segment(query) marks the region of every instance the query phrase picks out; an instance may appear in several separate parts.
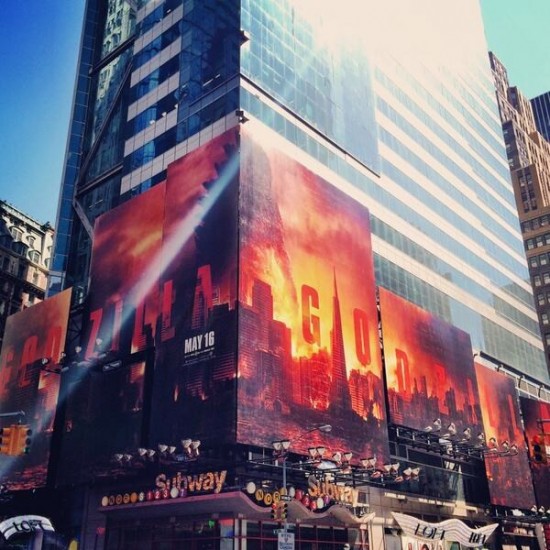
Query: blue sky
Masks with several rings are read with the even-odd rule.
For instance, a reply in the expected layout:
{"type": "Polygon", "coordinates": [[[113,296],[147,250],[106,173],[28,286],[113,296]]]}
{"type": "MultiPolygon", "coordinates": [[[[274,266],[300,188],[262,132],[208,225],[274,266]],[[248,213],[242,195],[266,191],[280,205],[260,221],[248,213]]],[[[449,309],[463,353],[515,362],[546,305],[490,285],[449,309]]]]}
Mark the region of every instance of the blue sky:
{"type": "Polygon", "coordinates": [[[510,84],[519,87],[528,98],[532,98],[550,90],[550,0],[480,0],[485,27],[485,32],[489,49],[494,52],[507,68],[510,84]]]}
{"type": "Polygon", "coordinates": [[[40,222],[55,221],[74,82],[85,0],[0,0],[0,65],[1,69],[0,94],[0,197],[40,222]]]}
{"type": "MultiPolygon", "coordinates": [[[[0,129],[0,197],[41,222],[55,222],[65,149],[84,5],[85,0],[1,0],[0,25],[0,129]]],[[[480,0],[489,47],[508,68],[511,84],[516,85],[530,98],[550,90],[550,31],[550,0],[480,0]]]]}

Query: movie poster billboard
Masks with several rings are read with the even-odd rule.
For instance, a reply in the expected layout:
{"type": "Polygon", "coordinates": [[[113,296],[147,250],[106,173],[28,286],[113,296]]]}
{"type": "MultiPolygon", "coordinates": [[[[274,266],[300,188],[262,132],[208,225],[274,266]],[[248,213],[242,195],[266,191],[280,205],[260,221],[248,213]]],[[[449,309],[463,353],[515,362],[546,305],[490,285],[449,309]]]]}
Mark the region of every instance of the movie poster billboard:
{"type": "Polygon", "coordinates": [[[517,445],[519,454],[499,456],[497,452],[486,451],[485,464],[490,493],[491,503],[495,504],[518,508],[529,509],[534,505],[535,499],[525,443],[514,379],[506,375],[476,363],[475,367],[478,384],[485,437],[490,449],[496,445],[496,449],[503,449],[508,445],[517,445]]]}
{"type": "Polygon", "coordinates": [[[99,217],[94,228],[90,281],[82,329],[81,350],[75,358],[75,367],[64,379],[67,405],[64,421],[58,478],[60,483],[80,481],[83,476],[90,476],[109,471],[111,458],[116,453],[137,449],[141,445],[146,371],[147,363],[152,369],[152,352],[160,300],[159,283],[160,264],[159,253],[161,246],[165,199],[165,183],[157,186],[99,217]]]}
{"type": "Polygon", "coordinates": [[[332,450],[351,451],[358,457],[375,455],[381,460],[388,455],[386,420],[381,360],[378,341],[377,314],[369,216],[367,208],[337,188],[293,157],[279,142],[276,136],[258,123],[251,121],[244,127],[241,138],[239,316],[238,397],[238,442],[269,446],[274,439],[290,438],[294,449],[304,452],[313,442],[324,443],[332,450]],[[312,432],[305,437],[306,430],[322,424],[332,424],[332,433],[324,439],[322,433],[312,432]]]}
{"type": "Polygon", "coordinates": [[[2,437],[2,451],[0,455],[0,483],[7,485],[10,490],[34,489],[46,485],[51,440],[59,392],[60,376],[56,371],[64,357],[71,293],[70,289],[11,316],[7,319],[0,359],[0,426],[3,430],[2,437]],[[27,430],[31,430],[30,445],[27,441],[27,430]],[[19,454],[27,446],[29,454],[19,454]],[[17,425],[23,426],[24,434],[21,428],[13,428],[17,425]]]}
{"type": "MultiPolygon", "coordinates": [[[[537,441],[542,444],[550,445],[550,403],[540,401],[523,397],[520,397],[520,405],[523,416],[523,420],[525,429],[525,434],[530,450],[533,446],[533,442],[537,441]]],[[[550,507],[550,456],[547,456],[547,462],[538,462],[532,457],[530,461],[537,506],[543,506],[548,510],[550,507]]]]}
{"type": "Polygon", "coordinates": [[[237,127],[212,140],[168,167],[165,221],[162,243],[163,266],[160,280],[163,294],[155,363],[151,426],[151,442],[177,445],[182,438],[197,438],[207,445],[212,442],[235,441],[237,319],[237,265],[238,255],[237,232],[239,161],[239,135],[237,127]]]}
{"type": "Polygon", "coordinates": [[[470,337],[467,333],[385,289],[379,288],[383,343],[390,417],[391,423],[419,430],[434,429],[434,420],[441,420],[441,434],[448,432],[447,428],[453,423],[458,434],[469,428],[474,435],[481,431],[482,424],[470,337]]]}
{"type": "Polygon", "coordinates": [[[235,382],[236,374],[236,317],[238,133],[230,130],[170,165],[165,181],[98,218],[95,228],[87,316],[83,330],[83,359],[80,364],[86,373],[76,380],[69,392],[60,477],[65,482],[83,475],[105,475],[119,465],[111,463],[114,455],[136,456],[138,448],[147,447],[156,450],[159,443],[177,447],[181,454],[181,438],[189,437],[205,440],[234,435],[235,382]]]}

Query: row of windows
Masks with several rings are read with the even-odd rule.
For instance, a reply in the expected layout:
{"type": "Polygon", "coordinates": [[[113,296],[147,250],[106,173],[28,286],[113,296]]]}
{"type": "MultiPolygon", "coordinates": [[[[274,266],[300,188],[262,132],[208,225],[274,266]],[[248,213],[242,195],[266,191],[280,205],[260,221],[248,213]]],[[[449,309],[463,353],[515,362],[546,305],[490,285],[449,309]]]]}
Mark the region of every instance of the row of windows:
{"type": "Polygon", "coordinates": [[[536,298],[537,304],[540,306],[544,306],[550,304],[550,292],[544,292],[546,293],[540,292],[542,293],[537,293],[536,298]]]}
{"type": "MultiPolygon", "coordinates": [[[[538,326],[535,321],[502,299],[490,292],[476,281],[468,276],[465,272],[456,269],[438,257],[375,217],[371,215],[371,228],[373,233],[436,273],[450,280],[456,285],[483,302],[494,306],[496,312],[538,335],[538,326]]],[[[532,308],[533,300],[531,294],[523,290],[525,304],[532,308]]]]}
{"type": "Polygon", "coordinates": [[[159,85],[170,77],[178,72],[180,65],[180,61],[178,56],[174,56],[169,60],[144,78],[131,88],[129,94],[129,103],[131,104],[144,96],[159,86],[159,85]]]}
{"type": "MultiPolygon", "coordinates": [[[[152,28],[156,24],[161,21],[164,17],[181,4],[181,0],[165,0],[162,4],[141,20],[136,26],[136,35],[140,36],[152,28]]],[[[192,4],[192,0],[187,0],[184,2],[184,14],[188,11],[189,7],[185,5],[192,4]]]]}
{"type": "Polygon", "coordinates": [[[151,124],[158,120],[174,109],[174,108],[178,103],[176,96],[177,94],[174,92],[160,99],[156,104],[151,106],[129,121],[126,127],[126,139],[128,139],[147,128],[151,124]]]}
{"type": "MultiPolygon", "coordinates": [[[[485,183],[496,182],[495,176],[484,167],[467,149],[463,147],[430,116],[384,74],[377,73],[380,83],[384,85],[400,103],[418,118],[454,151],[458,152],[462,159],[466,159],[485,183]]],[[[441,107],[440,114],[445,120],[465,137],[470,147],[478,152],[479,156],[489,163],[496,172],[502,175],[504,170],[501,164],[497,162],[493,155],[478,141],[474,141],[463,130],[456,119],[449,114],[445,109],[441,107]]],[[[439,154],[438,159],[450,170],[461,177],[457,171],[457,165],[446,156],[439,154]]],[[[392,116],[399,116],[398,125],[404,130],[410,133],[405,127],[414,128],[406,121],[396,113],[387,115],[393,120],[392,116]]],[[[499,214],[515,225],[515,219],[509,211],[500,207],[499,214]]],[[[420,135],[425,143],[424,148],[429,151],[434,145],[426,139],[424,135],[417,131],[415,135],[420,135]]],[[[387,110],[391,109],[382,99],[378,98],[377,105],[387,110]]],[[[473,181],[469,174],[466,180],[472,189],[473,181]]],[[[509,181],[509,173],[505,172],[503,176],[509,181]]],[[[479,185],[475,185],[474,189],[479,193],[479,185]]],[[[485,204],[493,205],[494,199],[485,204]]],[[[496,188],[498,184],[494,183],[491,187],[496,188]]]]}
{"type": "Polygon", "coordinates": [[[536,237],[525,240],[525,250],[531,250],[535,248],[539,248],[550,244],[550,233],[544,233],[546,234],[536,236],[536,237]]]}
{"type": "MultiPolygon", "coordinates": [[[[483,199],[482,203],[487,207],[488,205],[495,206],[495,200],[491,201],[488,192],[484,192],[472,177],[427,139],[425,135],[408,122],[383,100],[379,98],[378,107],[419,145],[440,163],[457,176],[460,181],[467,184],[471,190],[475,192],[477,197],[481,195],[483,199]]],[[[445,217],[451,221],[457,227],[488,249],[495,245],[486,236],[486,232],[490,231],[501,241],[510,241],[509,234],[505,234],[498,224],[483,225],[483,232],[473,225],[465,222],[457,213],[441,203],[416,184],[414,194],[418,196],[418,190],[424,194],[423,202],[427,204],[437,202],[436,211],[445,211],[445,217]]],[[[487,217],[486,211],[479,206],[479,201],[471,200],[430,166],[426,165],[419,157],[410,153],[418,167],[423,167],[428,178],[468,211],[473,214],[479,219],[483,219],[487,217]]],[[[510,222],[515,219],[517,225],[517,220],[507,209],[501,208],[502,212],[507,212],[510,222]]],[[[456,150],[460,150],[460,145],[449,143],[456,150]]],[[[509,257],[506,253],[498,261],[502,261],[509,257]]],[[[470,162],[476,162],[471,157],[470,162]]],[[[518,235],[518,244],[521,242],[518,235]]],[[[486,182],[487,176],[483,177],[486,182]]]]}
{"type": "MultiPolygon", "coordinates": [[[[491,278],[498,281],[502,278],[502,274],[495,268],[493,263],[472,254],[470,250],[456,239],[443,231],[428,220],[419,217],[418,212],[411,209],[409,214],[405,218],[415,225],[425,225],[426,233],[444,245],[448,250],[453,251],[461,258],[465,258],[483,273],[494,273],[491,278]]],[[[415,167],[431,181],[436,183],[442,188],[447,181],[433,168],[422,160],[385,129],[380,128],[380,139],[402,158],[415,167]]],[[[496,259],[499,264],[504,266],[513,273],[520,274],[527,271],[524,263],[516,260],[487,238],[482,238],[481,240],[488,255],[496,259]]],[[[427,203],[436,213],[441,206],[433,198],[428,197],[427,203]]],[[[460,224],[467,234],[474,235],[474,228],[461,220],[460,224]]],[[[398,201],[393,197],[391,208],[395,210],[398,201]]],[[[384,161],[384,171],[389,173],[389,168],[385,168],[388,162],[384,161]]],[[[476,235],[475,240],[480,238],[476,235]]],[[[402,181],[397,178],[397,182],[402,181]]]]}
{"type": "Polygon", "coordinates": [[[224,96],[213,102],[204,106],[203,108],[191,115],[186,119],[179,122],[177,126],[168,130],[160,136],[142,146],[124,159],[124,173],[129,173],[134,170],[139,168],[165,152],[177,143],[180,143],[213,123],[237,108],[238,104],[238,90],[234,89],[224,96]]]}
{"type": "Polygon", "coordinates": [[[549,225],[550,220],[550,216],[545,215],[529,220],[525,221],[521,223],[521,229],[523,233],[530,231],[539,229],[540,227],[544,227],[549,225]]]}
{"type": "Polygon", "coordinates": [[[549,265],[550,261],[548,253],[544,253],[539,255],[529,258],[529,264],[531,268],[544,267],[542,266],[549,265]]]}
{"type": "Polygon", "coordinates": [[[180,20],[175,24],[148,44],[139,52],[133,57],[133,69],[134,71],[146,63],[181,36],[182,32],[182,21],[180,20]]]}
{"type": "MultiPolygon", "coordinates": [[[[423,100],[425,105],[429,105],[435,112],[439,113],[450,126],[454,128],[457,133],[462,136],[475,151],[490,164],[503,179],[508,181],[510,176],[507,168],[495,159],[500,157],[498,153],[504,153],[503,143],[487,130],[468,112],[463,107],[457,99],[444,88],[440,82],[434,82],[435,89],[441,90],[442,95],[463,115],[469,126],[464,126],[457,117],[450,112],[444,105],[440,104],[430,91],[425,88],[412,74],[403,72],[402,67],[400,74],[423,100]],[[484,139],[491,149],[487,148],[480,139],[484,139]],[[474,135],[471,130],[472,126],[478,135],[474,135]]],[[[413,112],[413,100],[403,92],[401,88],[395,84],[378,68],[375,73],[378,81],[384,85],[402,104],[413,112]]],[[[499,136],[502,128],[498,127],[499,136]]],[[[429,78],[433,78],[429,75],[425,74],[429,78]]],[[[476,101],[474,108],[478,106],[476,101]]],[[[502,193],[501,187],[498,193],[502,193]]],[[[490,182],[495,180],[491,178],[490,182]]],[[[492,123],[493,121],[485,120],[492,123]]]]}
{"type": "Polygon", "coordinates": [[[541,275],[535,275],[533,278],[533,283],[535,287],[539,287],[543,285],[549,285],[550,283],[550,273],[546,272],[541,275]]]}
{"type": "MultiPolygon", "coordinates": [[[[10,227],[10,232],[12,236],[14,241],[22,241],[24,232],[23,230],[14,225],[10,227]]],[[[28,234],[25,239],[30,247],[33,247],[36,241],[36,236],[28,234]]]]}

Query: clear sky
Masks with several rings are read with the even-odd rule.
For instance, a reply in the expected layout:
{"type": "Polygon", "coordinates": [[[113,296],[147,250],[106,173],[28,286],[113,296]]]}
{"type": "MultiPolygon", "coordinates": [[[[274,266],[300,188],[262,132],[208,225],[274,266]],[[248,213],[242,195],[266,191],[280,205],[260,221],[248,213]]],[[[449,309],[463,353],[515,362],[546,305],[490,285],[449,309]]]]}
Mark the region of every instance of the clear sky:
{"type": "Polygon", "coordinates": [[[0,0],[0,197],[42,223],[55,221],[73,91],[85,0],[0,0]]]}
{"type": "MultiPolygon", "coordinates": [[[[85,0],[0,0],[0,197],[39,221],[55,223],[56,212],[66,143],[77,58],[85,0]]],[[[511,84],[516,85],[530,98],[550,90],[550,0],[480,0],[489,47],[507,67],[511,84]]]]}
{"type": "Polygon", "coordinates": [[[550,0],[480,0],[485,28],[485,32],[489,48],[507,68],[510,84],[519,88],[530,99],[550,90],[550,0]]]}

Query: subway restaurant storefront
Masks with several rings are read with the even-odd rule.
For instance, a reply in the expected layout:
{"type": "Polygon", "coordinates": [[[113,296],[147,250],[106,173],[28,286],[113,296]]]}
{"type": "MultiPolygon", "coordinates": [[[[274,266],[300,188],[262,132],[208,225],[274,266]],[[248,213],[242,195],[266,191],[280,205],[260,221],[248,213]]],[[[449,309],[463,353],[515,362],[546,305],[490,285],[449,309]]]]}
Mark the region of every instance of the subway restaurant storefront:
{"type": "MultiPolygon", "coordinates": [[[[163,499],[109,506],[100,512],[106,515],[105,528],[101,535],[104,539],[104,548],[108,550],[172,550],[184,548],[188,550],[277,550],[278,538],[284,522],[273,520],[268,509],[254,503],[247,495],[240,490],[212,495],[194,496],[167,500],[163,499]]],[[[334,510],[318,514],[318,518],[304,511],[303,505],[292,503],[288,520],[289,530],[294,536],[295,550],[341,550],[347,542],[352,548],[364,550],[368,548],[367,522],[355,520],[353,525],[347,524],[338,517],[352,516],[346,509],[337,504],[333,505],[334,510]]]]}
{"type": "Polygon", "coordinates": [[[356,550],[368,550],[368,528],[374,514],[367,514],[365,506],[358,503],[360,493],[347,491],[340,493],[327,486],[294,488],[287,498],[280,499],[284,492],[273,488],[268,490],[253,482],[246,483],[244,488],[227,487],[226,472],[220,471],[201,474],[192,478],[158,475],[151,490],[135,491],[127,486],[108,494],[90,493],[90,510],[95,500],[96,507],[88,521],[87,548],[117,550],[277,550],[286,520],[294,550],[342,550],[345,544],[356,550]]]}

